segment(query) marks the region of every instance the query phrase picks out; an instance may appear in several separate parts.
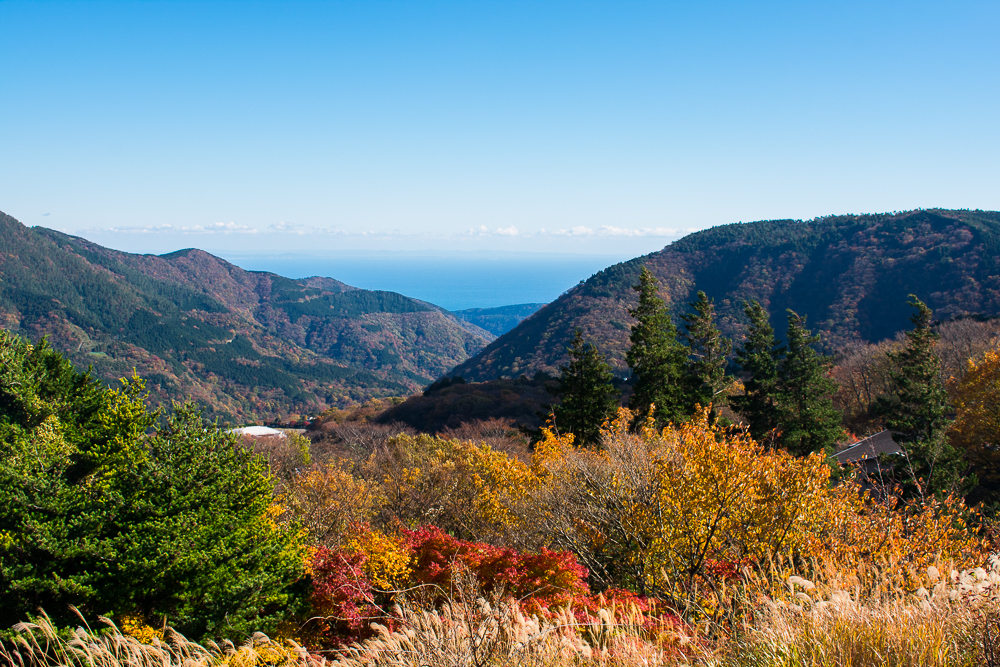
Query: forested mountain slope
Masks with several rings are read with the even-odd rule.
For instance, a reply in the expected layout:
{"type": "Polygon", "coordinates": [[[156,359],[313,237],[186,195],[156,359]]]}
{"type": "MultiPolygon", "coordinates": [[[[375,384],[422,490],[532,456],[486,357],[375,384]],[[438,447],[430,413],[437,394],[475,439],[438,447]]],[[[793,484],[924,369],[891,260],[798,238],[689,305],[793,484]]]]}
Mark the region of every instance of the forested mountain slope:
{"type": "Polygon", "coordinates": [[[744,326],[741,304],[748,299],[757,299],[768,309],[779,336],[784,333],[786,307],[808,316],[808,324],[831,347],[854,341],[878,341],[908,327],[907,293],[916,293],[943,319],[963,314],[1000,315],[1000,213],[983,211],[921,210],[897,214],[834,216],[807,221],[779,220],[724,225],[689,235],[650,255],[609,267],[562,295],[449,374],[476,381],[556,370],[567,358],[566,349],[576,327],[606,355],[618,373],[627,372],[625,357],[632,320],[627,311],[637,299],[631,287],[637,282],[640,266],[645,265],[661,280],[661,293],[676,315],[685,312],[698,289],[715,299],[723,332],[739,340],[744,326]]]}
{"type": "Polygon", "coordinates": [[[98,376],[110,381],[137,369],[160,404],[172,399],[193,398],[221,417],[234,420],[278,418],[294,413],[308,413],[377,396],[408,394],[418,389],[480,350],[493,336],[438,307],[394,293],[356,289],[328,277],[293,280],[265,272],[249,272],[202,251],[191,249],[160,256],[123,253],[43,228],[28,228],[9,216],[0,213],[0,326],[37,340],[44,334],[79,366],[93,365],[98,376]]]}

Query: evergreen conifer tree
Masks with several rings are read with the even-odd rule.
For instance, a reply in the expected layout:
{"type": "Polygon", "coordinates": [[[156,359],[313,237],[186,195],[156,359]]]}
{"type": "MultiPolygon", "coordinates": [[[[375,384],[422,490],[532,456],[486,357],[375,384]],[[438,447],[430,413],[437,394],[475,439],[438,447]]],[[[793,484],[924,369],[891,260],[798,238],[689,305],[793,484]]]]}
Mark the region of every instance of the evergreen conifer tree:
{"type": "Polygon", "coordinates": [[[562,431],[574,433],[577,444],[594,445],[599,443],[601,426],[615,411],[619,404],[619,395],[613,384],[613,377],[610,367],[594,345],[584,341],[581,330],[577,329],[569,351],[571,359],[568,365],[562,366],[556,393],[561,397],[561,403],[554,408],[556,426],[562,431]]]}
{"type": "Polygon", "coordinates": [[[36,345],[0,329],[0,624],[6,628],[42,608],[62,627],[80,622],[70,605],[89,618],[112,612],[159,619],[165,617],[179,630],[198,637],[245,637],[255,630],[275,628],[294,608],[293,583],[300,578],[305,547],[299,529],[276,525],[270,515],[275,485],[266,461],[238,444],[236,437],[206,423],[192,405],[177,406],[164,424],[149,435],[160,414],[146,410],[144,384],[136,377],[116,390],[105,389],[88,374],[76,372],[71,363],[43,342],[36,345]]]}
{"type": "Polygon", "coordinates": [[[804,455],[814,452],[832,452],[834,445],[843,434],[840,414],[833,405],[832,398],[837,388],[836,383],[826,375],[832,363],[829,358],[818,354],[811,346],[821,339],[805,328],[805,318],[788,309],[788,325],[787,344],[783,349],[784,355],[778,366],[778,425],[781,431],[781,444],[792,453],[804,455]]]}
{"type": "Polygon", "coordinates": [[[924,494],[957,489],[963,464],[960,453],[951,446],[945,436],[950,421],[947,415],[951,407],[941,379],[940,363],[933,349],[939,335],[932,330],[932,310],[911,293],[909,304],[917,311],[910,317],[915,329],[906,332],[907,343],[903,349],[888,355],[895,366],[892,375],[896,388],[895,394],[878,400],[878,409],[885,417],[886,426],[892,433],[894,440],[905,449],[912,478],[907,485],[920,494],[924,494]]]}
{"type": "Polygon", "coordinates": [[[750,322],[746,340],[736,354],[736,360],[742,371],[750,376],[744,381],[745,394],[731,397],[730,404],[748,423],[752,437],[761,442],[766,441],[778,424],[777,401],[778,359],[778,347],[768,314],[756,300],[744,303],[744,311],[750,322]]]}
{"type": "Polygon", "coordinates": [[[723,337],[717,326],[713,299],[709,300],[703,291],[698,291],[696,301],[691,304],[695,312],[681,316],[687,330],[684,336],[690,355],[688,366],[689,374],[693,381],[694,399],[703,406],[712,404],[717,407],[726,404],[725,389],[731,384],[725,373],[727,358],[732,349],[732,342],[723,337]]]}
{"type": "Polygon", "coordinates": [[[632,328],[630,338],[631,346],[625,357],[635,377],[634,392],[629,405],[641,415],[648,413],[651,405],[655,405],[655,416],[658,420],[679,422],[690,416],[694,402],[691,397],[691,385],[686,369],[688,350],[677,339],[677,331],[666,305],[657,293],[658,281],[646,267],[642,267],[639,284],[633,287],[639,294],[639,303],[628,312],[637,322],[632,328]]]}

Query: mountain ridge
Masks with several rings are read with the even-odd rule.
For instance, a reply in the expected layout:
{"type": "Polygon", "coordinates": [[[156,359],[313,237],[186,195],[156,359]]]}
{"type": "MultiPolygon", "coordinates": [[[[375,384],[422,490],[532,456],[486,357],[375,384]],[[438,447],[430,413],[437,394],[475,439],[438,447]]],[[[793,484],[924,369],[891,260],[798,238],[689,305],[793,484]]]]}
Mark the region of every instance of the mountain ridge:
{"type": "Polygon", "coordinates": [[[162,255],[140,255],[121,252],[53,230],[26,227],[12,217],[0,215],[0,326],[36,339],[46,335],[79,366],[93,365],[98,376],[110,381],[136,370],[147,379],[155,403],[191,397],[225,420],[260,421],[350,404],[370,398],[413,393],[483,347],[494,337],[437,306],[390,292],[361,290],[331,278],[288,279],[273,273],[247,271],[199,249],[185,249],[162,255]]]}
{"type": "Polygon", "coordinates": [[[660,293],[676,316],[686,311],[698,289],[715,299],[722,331],[740,341],[745,323],[740,307],[745,299],[758,299],[769,311],[778,334],[784,335],[786,307],[808,316],[808,324],[831,348],[853,341],[879,341],[908,326],[907,294],[916,292],[942,319],[967,314],[1000,315],[1000,212],[973,210],[923,209],[892,214],[829,216],[812,220],[773,220],[723,225],[690,234],[659,251],[608,267],[560,296],[451,371],[450,375],[477,381],[555,371],[567,360],[566,349],[576,327],[606,355],[615,371],[622,376],[629,372],[625,357],[632,320],[627,311],[636,301],[630,285],[636,284],[640,267],[645,264],[661,282],[660,293]]]}

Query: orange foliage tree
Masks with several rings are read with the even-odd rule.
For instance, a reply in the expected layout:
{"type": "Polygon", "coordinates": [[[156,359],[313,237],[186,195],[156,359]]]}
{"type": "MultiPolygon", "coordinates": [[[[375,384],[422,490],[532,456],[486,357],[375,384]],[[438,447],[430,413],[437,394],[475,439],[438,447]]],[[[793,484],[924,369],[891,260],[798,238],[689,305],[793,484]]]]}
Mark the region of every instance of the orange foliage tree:
{"type": "Polygon", "coordinates": [[[986,544],[967,523],[970,513],[961,500],[953,496],[918,498],[903,501],[893,494],[872,498],[868,493],[860,494],[854,484],[843,484],[829,490],[827,502],[820,509],[814,529],[808,533],[802,555],[821,565],[824,573],[840,579],[838,586],[849,589],[860,586],[869,591],[900,586],[914,588],[921,572],[931,565],[945,564],[962,569],[981,565],[987,556],[986,544]]]}

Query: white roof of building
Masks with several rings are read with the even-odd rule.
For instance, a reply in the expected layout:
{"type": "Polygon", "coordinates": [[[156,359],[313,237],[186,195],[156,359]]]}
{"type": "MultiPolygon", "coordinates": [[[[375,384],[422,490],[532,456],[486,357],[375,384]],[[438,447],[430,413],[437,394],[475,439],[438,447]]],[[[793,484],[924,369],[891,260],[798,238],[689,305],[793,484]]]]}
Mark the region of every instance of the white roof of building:
{"type": "Polygon", "coordinates": [[[250,436],[273,436],[286,437],[284,432],[273,428],[262,426],[249,426],[240,428],[233,429],[229,432],[250,436]]]}

